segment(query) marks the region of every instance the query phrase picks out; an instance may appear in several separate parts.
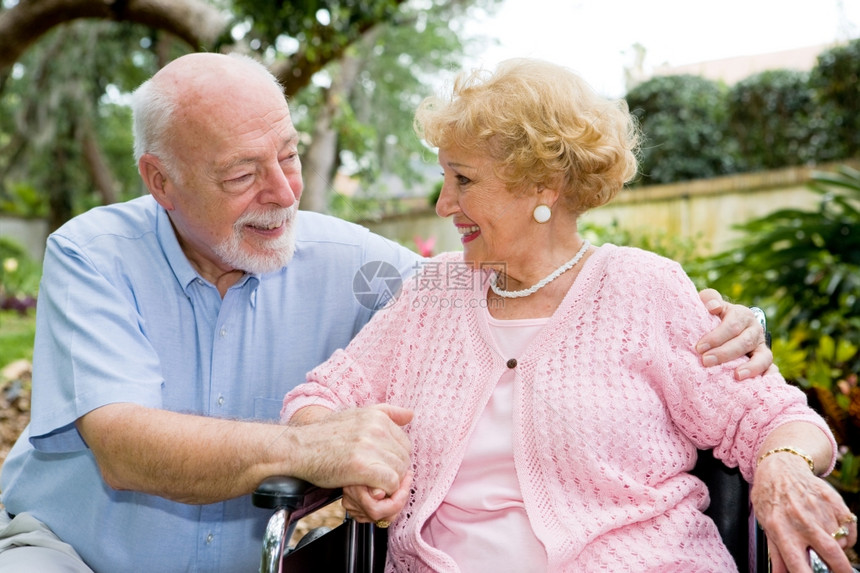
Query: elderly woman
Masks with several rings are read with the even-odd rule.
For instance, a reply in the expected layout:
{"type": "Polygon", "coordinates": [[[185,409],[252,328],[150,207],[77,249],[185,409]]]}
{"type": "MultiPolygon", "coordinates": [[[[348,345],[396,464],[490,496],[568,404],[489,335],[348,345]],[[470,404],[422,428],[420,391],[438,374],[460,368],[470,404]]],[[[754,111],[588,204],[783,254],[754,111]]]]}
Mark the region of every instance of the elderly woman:
{"type": "Polygon", "coordinates": [[[308,381],[287,395],[281,418],[300,424],[344,408],[387,402],[415,410],[408,432],[412,441],[413,476],[392,496],[347,486],[344,505],[361,520],[390,520],[388,571],[731,571],[736,568],[713,523],[702,513],[709,501],[705,486],[690,474],[698,449],[711,448],[728,466],[738,466],[752,486],[756,514],[768,533],[775,570],[808,571],[807,547],[813,547],[838,572],[851,571],[841,547],[856,540],[856,519],[821,477],[834,464],[835,442],[824,421],[807,406],[804,395],[772,368],[752,382],[738,382],[731,373],[741,360],[705,369],[693,345],[718,322],[702,306],[693,285],[677,263],[645,251],[611,245],[591,246],[577,231],[578,216],[609,201],[635,173],[637,132],[624,103],[601,99],[577,76],[550,63],[513,59],[489,76],[479,72],[459,77],[450,99],[427,99],[417,111],[416,128],[438,150],[445,181],[436,208],[441,217],[451,217],[462,238],[463,251],[433,258],[388,309],[381,311],[348,347],[309,374],[308,381]]]}

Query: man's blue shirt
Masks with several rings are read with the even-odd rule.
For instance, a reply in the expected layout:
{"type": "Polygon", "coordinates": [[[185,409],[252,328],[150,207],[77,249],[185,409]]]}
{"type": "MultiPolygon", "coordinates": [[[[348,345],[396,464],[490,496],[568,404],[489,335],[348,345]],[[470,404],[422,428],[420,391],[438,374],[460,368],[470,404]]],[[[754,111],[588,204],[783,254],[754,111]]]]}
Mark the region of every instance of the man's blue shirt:
{"type": "Polygon", "coordinates": [[[259,566],[260,542],[269,512],[253,508],[248,496],[209,505],[188,505],[141,493],[111,490],[103,481],[93,457],[75,427],[75,419],[109,403],[127,402],[174,411],[234,419],[277,421],[284,393],[305,379],[305,374],[351,340],[375,312],[367,300],[383,302],[391,281],[365,281],[382,260],[406,277],[420,260],[416,254],[361,227],[311,212],[299,212],[295,258],[285,267],[274,273],[244,276],[221,298],[216,288],[194,270],[182,252],[166,212],[149,196],[122,204],[95,209],[70,221],[48,239],[37,313],[31,423],[8,456],[0,483],[4,503],[11,514],[29,512],[49,525],[60,538],[73,545],[95,571],[253,571],[259,566]]]}

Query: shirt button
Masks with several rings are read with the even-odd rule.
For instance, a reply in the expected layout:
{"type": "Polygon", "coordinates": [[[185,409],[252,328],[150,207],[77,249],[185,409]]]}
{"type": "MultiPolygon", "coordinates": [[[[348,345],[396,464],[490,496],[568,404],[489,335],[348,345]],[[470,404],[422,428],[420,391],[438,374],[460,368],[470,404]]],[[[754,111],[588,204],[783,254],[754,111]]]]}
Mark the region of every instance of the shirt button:
{"type": "Polygon", "coordinates": [[[222,327],[219,333],[221,337],[227,336],[226,335],[227,331],[226,327],[222,327]]]}
{"type": "Polygon", "coordinates": [[[510,369],[514,369],[517,365],[517,360],[513,358],[512,358],[507,361],[506,366],[510,369]]]}
{"type": "Polygon", "coordinates": [[[225,400],[223,396],[224,395],[219,395],[217,402],[219,406],[223,405],[223,404],[225,400]]]}
{"type": "Polygon", "coordinates": [[[211,533],[207,535],[206,540],[206,544],[211,544],[214,538],[214,535],[211,533]]]}

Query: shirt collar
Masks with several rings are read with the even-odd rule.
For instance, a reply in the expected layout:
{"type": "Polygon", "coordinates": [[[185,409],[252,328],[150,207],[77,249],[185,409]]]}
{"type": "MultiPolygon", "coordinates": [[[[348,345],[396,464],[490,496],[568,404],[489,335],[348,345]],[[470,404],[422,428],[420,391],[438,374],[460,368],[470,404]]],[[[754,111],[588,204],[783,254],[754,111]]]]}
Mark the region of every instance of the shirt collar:
{"type": "MultiPolygon", "coordinates": [[[[161,247],[168,261],[169,267],[185,292],[195,280],[206,280],[195,270],[182,250],[167,212],[161,205],[157,205],[156,233],[161,247]]],[[[260,275],[247,273],[230,288],[241,288],[250,281],[250,294],[253,303],[256,289],[260,281],[260,275]]]]}
{"type": "Polygon", "coordinates": [[[187,258],[182,250],[168,215],[165,209],[161,205],[157,205],[156,231],[159,243],[167,259],[173,273],[183,289],[187,289],[189,284],[198,278],[202,278],[191,265],[187,258]]]}

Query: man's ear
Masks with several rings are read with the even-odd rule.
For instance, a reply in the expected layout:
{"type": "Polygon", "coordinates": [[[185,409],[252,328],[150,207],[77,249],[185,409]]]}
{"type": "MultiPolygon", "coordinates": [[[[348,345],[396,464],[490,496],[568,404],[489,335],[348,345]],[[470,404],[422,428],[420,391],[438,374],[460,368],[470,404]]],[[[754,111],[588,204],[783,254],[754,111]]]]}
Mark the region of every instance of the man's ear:
{"type": "Polygon", "coordinates": [[[166,189],[169,179],[163,165],[157,156],[146,153],[141,156],[138,163],[139,172],[144,183],[155,200],[168,211],[173,210],[174,206],[166,189]]]}

